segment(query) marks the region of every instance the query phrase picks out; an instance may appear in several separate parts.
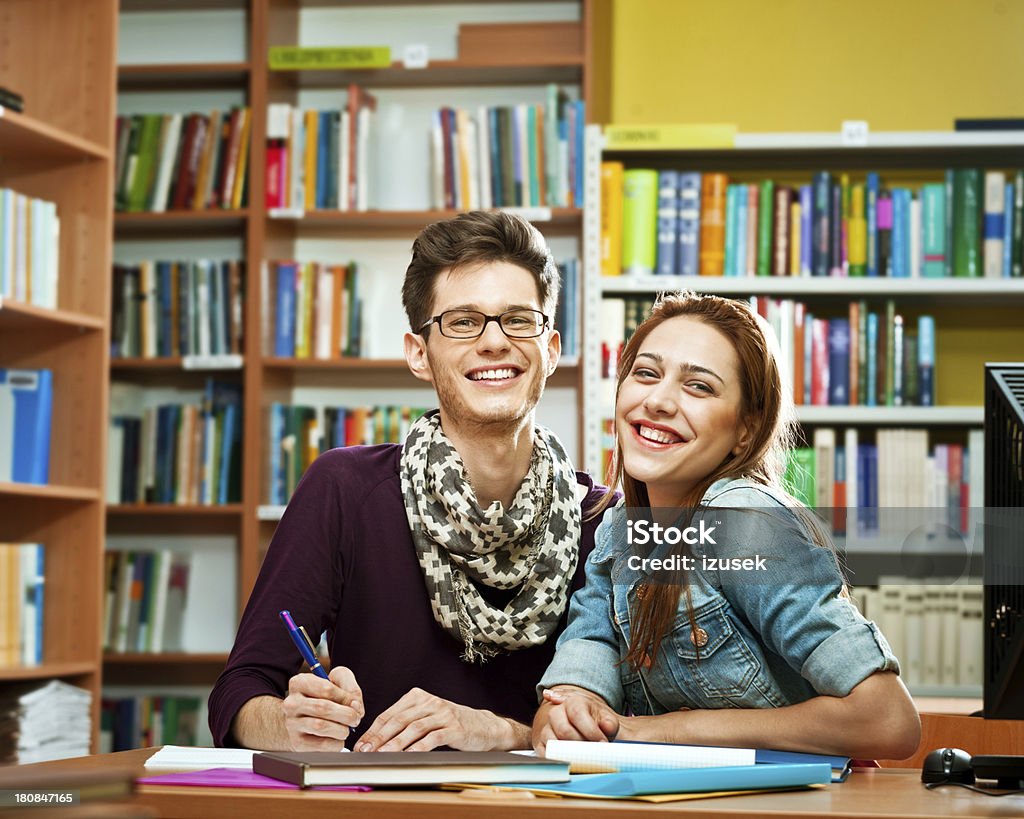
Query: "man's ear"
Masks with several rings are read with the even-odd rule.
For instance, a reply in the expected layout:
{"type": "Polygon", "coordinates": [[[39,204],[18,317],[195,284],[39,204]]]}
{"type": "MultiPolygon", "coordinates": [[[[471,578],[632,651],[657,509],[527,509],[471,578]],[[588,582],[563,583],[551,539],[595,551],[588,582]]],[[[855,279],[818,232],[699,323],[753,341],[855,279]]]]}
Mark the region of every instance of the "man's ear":
{"type": "Polygon", "coordinates": [[[561,353],[561,341],[559,332],[555,330],[550,331],[547,345],[549,361],[546,375],[550,377],[555,371],[559,362],[561,353]]]}
{"type": "Polygon", "coordinates": [[[403,337],[404,354],[409,368],[413,375],[418,379],[433,383],[432,374],[426,349],[426,340],[422,335],[406,332],[403,337]]]}

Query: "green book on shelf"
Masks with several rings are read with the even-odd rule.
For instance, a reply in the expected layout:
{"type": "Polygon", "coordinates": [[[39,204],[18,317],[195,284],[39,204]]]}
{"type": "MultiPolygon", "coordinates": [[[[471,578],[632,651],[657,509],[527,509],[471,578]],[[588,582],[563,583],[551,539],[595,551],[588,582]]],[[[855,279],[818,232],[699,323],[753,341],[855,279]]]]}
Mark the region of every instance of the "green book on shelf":
{"type": "Polygon", "coordinates": [[[159,114],[147,114],[142,117],[142,127],[139,141],[137,162],[128,199],[128,210],[134,212],[145,211],[149,200],[149,192],[152,186],[158,161],[157,155],[163,120],[163,116],[159,114]]]}
{"type": "Polygon", "coordinates": [[[978,277],[982,275],[981,241],[982,197],[982,172],[976,168],[954,169],[953,180],[953,275],[959,277],[978,277]]]}
{"type": "Polygon", "coordinates": [[[809,447],[798,447],[788,453],[786,470],[783,479],[786,490],[795,498],[811,508],[816,504],[815,488],[815,456],[814,449],[809,447]]]}
{"type": "Polygon", "coordinates": [[[775,201],[774,188],[774,181],[770,179],[765,179],[760,184],[757,243],[757,259],[756,272],[758,276],[771,276],[773,257],[773,232],[775,219],[774,206],[775,201]]]}
{"type": "Polygon", "coordinates": [[[643,169],[627,169],[624,174],[622,231],[622,269],[624,274],[641,275],[654,275],[656,262],[656,226],[658,183],[658,171],[643,169]]]}

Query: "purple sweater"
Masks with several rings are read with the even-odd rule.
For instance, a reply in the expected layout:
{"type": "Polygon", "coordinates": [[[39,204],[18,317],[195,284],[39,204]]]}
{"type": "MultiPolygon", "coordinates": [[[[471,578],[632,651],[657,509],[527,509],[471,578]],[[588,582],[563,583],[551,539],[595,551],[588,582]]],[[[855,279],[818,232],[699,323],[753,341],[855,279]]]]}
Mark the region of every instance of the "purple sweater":
{"type": "MultiPolygon", "coordinates": [[[[565,614],[555,634],[541,646],[500,655],[479,666],[461,661],[462,646],[435,622],[406,519],[399,478],[400,444],[333,449],[318,457],[302,478],[278,526],[239,625],[235,645],[209,699],[209,724],[217,746],[238,745],[230,729],[233,718],[245,702],[259,695],[285,696],[289,678],[298,672],[302,661],[277,613],[287,608],[314,640],[326,629],[331,663],[351,668],[364,695],[365,718],[349,737],[349,747],[377,717],[414,686],[448,700],[529,723],[537,707],[535,685],[553,657],[556,639],[565,626],[565,614]]],[[[585,561],[593,546],[597,520],[584,520],[579,559],[571,589],[583,587],[585,561]]],[[[577,473],[578,482],[589,490],[581,506],[590,509],[607,490],[595,486],[587,474],[577,473]]],[[[504,597],[487,596],[503,605],[511,592],[504,597]]]]}

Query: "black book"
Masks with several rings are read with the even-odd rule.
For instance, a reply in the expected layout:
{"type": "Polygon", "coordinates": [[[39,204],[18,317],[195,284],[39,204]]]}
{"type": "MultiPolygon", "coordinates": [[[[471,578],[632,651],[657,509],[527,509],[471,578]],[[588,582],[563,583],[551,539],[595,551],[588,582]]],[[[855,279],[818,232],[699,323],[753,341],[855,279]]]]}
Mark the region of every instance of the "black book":
{"type": "Polygon", "coordinates": [[[998,118],[958,118],[954,120],[954,131],[993,131],[1024,130],[1024,118],[1002,117],[998,118]]]}
{"type": "Polygon", "coordinates": [[[500,752],[428,751],[424,752],[385,752],[363,753],[337,752],[266,752],[253,755],[253,772],[304,787],[319,785],[420,786],[447,783],[489,784],[502,783],[553,783],[569,781],[569,763],[513,753],[500,752]]]}

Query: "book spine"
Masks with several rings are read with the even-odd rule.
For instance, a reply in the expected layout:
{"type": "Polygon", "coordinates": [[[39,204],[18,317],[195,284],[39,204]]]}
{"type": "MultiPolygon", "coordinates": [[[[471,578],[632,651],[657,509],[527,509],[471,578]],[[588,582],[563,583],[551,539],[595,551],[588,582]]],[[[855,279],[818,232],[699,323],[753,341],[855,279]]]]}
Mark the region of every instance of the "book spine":
{"type": "Polygon", "coordinates": [[[800,240],[800,276],[812,276],[813,264],[813,220],[814,216],[813,203],[813,186],[804,184],[800,189],[800,211],[801,217],[800,240]]]}
{"type": "Polygon", "coordinates": [[[771,275],[773,268],[773,259],[772,252],[775,223],[775,185],[773,180],[765,179],[760,184],[760,191],[759,200],[761,204],[759,215],[756,272],[758,276],[766,276],[771,275]]]}
{"type": "Polygon", "coordinates": [[[1024,273],[1024,170],[1018,170],[1015,175],[1014,188],[1014,199],[1012,239],[1011,277],[1020,278],[1024,273]]]}
{"type": "Polygon", "coordinates": [[[828,404],[846,406],[850,401],[850,369],[849,364],[850,342],[850,324],[847,319],[833,318],[828,321],[828,355],[829,359],[828,370],[829,374],[828,383],[828,404]]]}
{"type": "Polygon", "coordinates": [[[702,175],[696,172],[682,172],[679,179],[678,228],[678,236],[679,248],[678,252],[679,274],[685,276],[698,275],[700,271],[701,203],[702,175]]]}
{"type": "Polygon", "coordinates": [[[1007,278],[1012,277],[1013,239],[1014,205],[1015,199],[1015,184],[1008,181],[1005,186],[1004,201],[1004,220],[1003,249],[1002,277],[1007,278]]]}
{"type": "Polygon", "coordinates": [[[982,216],[981,192],[982,178],[980,170],[973,168],[957,169],[953,172],[954,191],[953,196],[953,275],[960,277],[977,277],[981,275],[982,269],[980,225],[982,216]]]}
{"type": "Polygon", "coordinates": [[[701,198],[702,203],[701,218],[700,263],[700,274],[707,276],[722,276],[724,272],[725,216],[725,197],[728,180],[727,175],[720,173],[708,173],[703,176],[701,198]]]}
{"type": "Polygon", "coordinates": [[[933,406],[935,402],[935,387],[934,378],[935,356],[935,329],[934,318],[930,316],[919,316],[918,321],[918,334],[917,338],[918,356],[918,401],[921,406],[933,406]]]}
{"type": "Polygon", "coordinates": [[[866,275],[872,277],[880,275],[878,260],[878,237],[877,208],[878,196],[880,188],[879,175],[874,172],[867,173],[865,188],[866,244],[866,275]]]}
{"type": "Polygon", "coordinates": [[[642,169],[629,169],[624,173],[622,267],[624,273],[634,275],[654,275],[657,253],[656,236],[658,189],[658,171],[642,169]]]}
{"type": "Polygon", "coordinates": [[[678,268],[677,256],[678,246],[676,234],[678,222],[679,172],[672,170],[659,171],[658,178],[657,224],[656,272],[659,275],[676,275],[678,268]]]}
{"type": "Polygon", "coordinates": [[[854,277],[866,276],[867,264],[867,222],[865,216],[864,185],[853,185],[851,192],[851,201],[848,225],[849,259],[849,276],[854,277]]]}
{"type": "Polygon", "coordinates": [[[778,276],[785,276],[789,271],[789,247],[791,228],[790,220],[793,191],[788,187],[782,186],[776,188],[775,193],[773,258],[772,274],[778,276]]]}
{"type": "Polygon", "coordinates": [[[984,176],[983,269],[985,278],[1001,278],[1003,265],[1004,211],[1006,181],[1003,173],[998,171],[987,171],[984,176]]]}
{"type": "Polygon", "coordinates": [[[893,200],[889,191],[883,189],[879,191],[876,209],[877,218],[878,276],[893,277],[892,236],[894,225],[893,200]]]}
{"type": "MultiPolygon", "coordinates": [[[[621,162],[604,162],[601,166],[601,271],[603,276],[619,276],[622,271],[623,193],[624,179],[624,168],[621,162]]],[[[501,165],[500,160],[495,160],[492,165],[500,171],[501,165]]],[[[500,193],[501,185],[496,183],[495,192],[500,193]]]]}
{"type": "Polygon", "coordinates": [[[945,190],[943,185],[935,184],[926,184],[921,187],[922,217],[922,275],[927,278],[942,278],[945,274],[945,247],[946,243],[945,228],[945,190]]]}
{"type": "Polygon", "coordinates": [[[832,183],[830,174],[826,172],[819,172],[814,175],[813,182],[813,215],[812,276],[828,276],[830,272],[830,254],[831,250],[830,227],[831,192],[832,183]]]}

